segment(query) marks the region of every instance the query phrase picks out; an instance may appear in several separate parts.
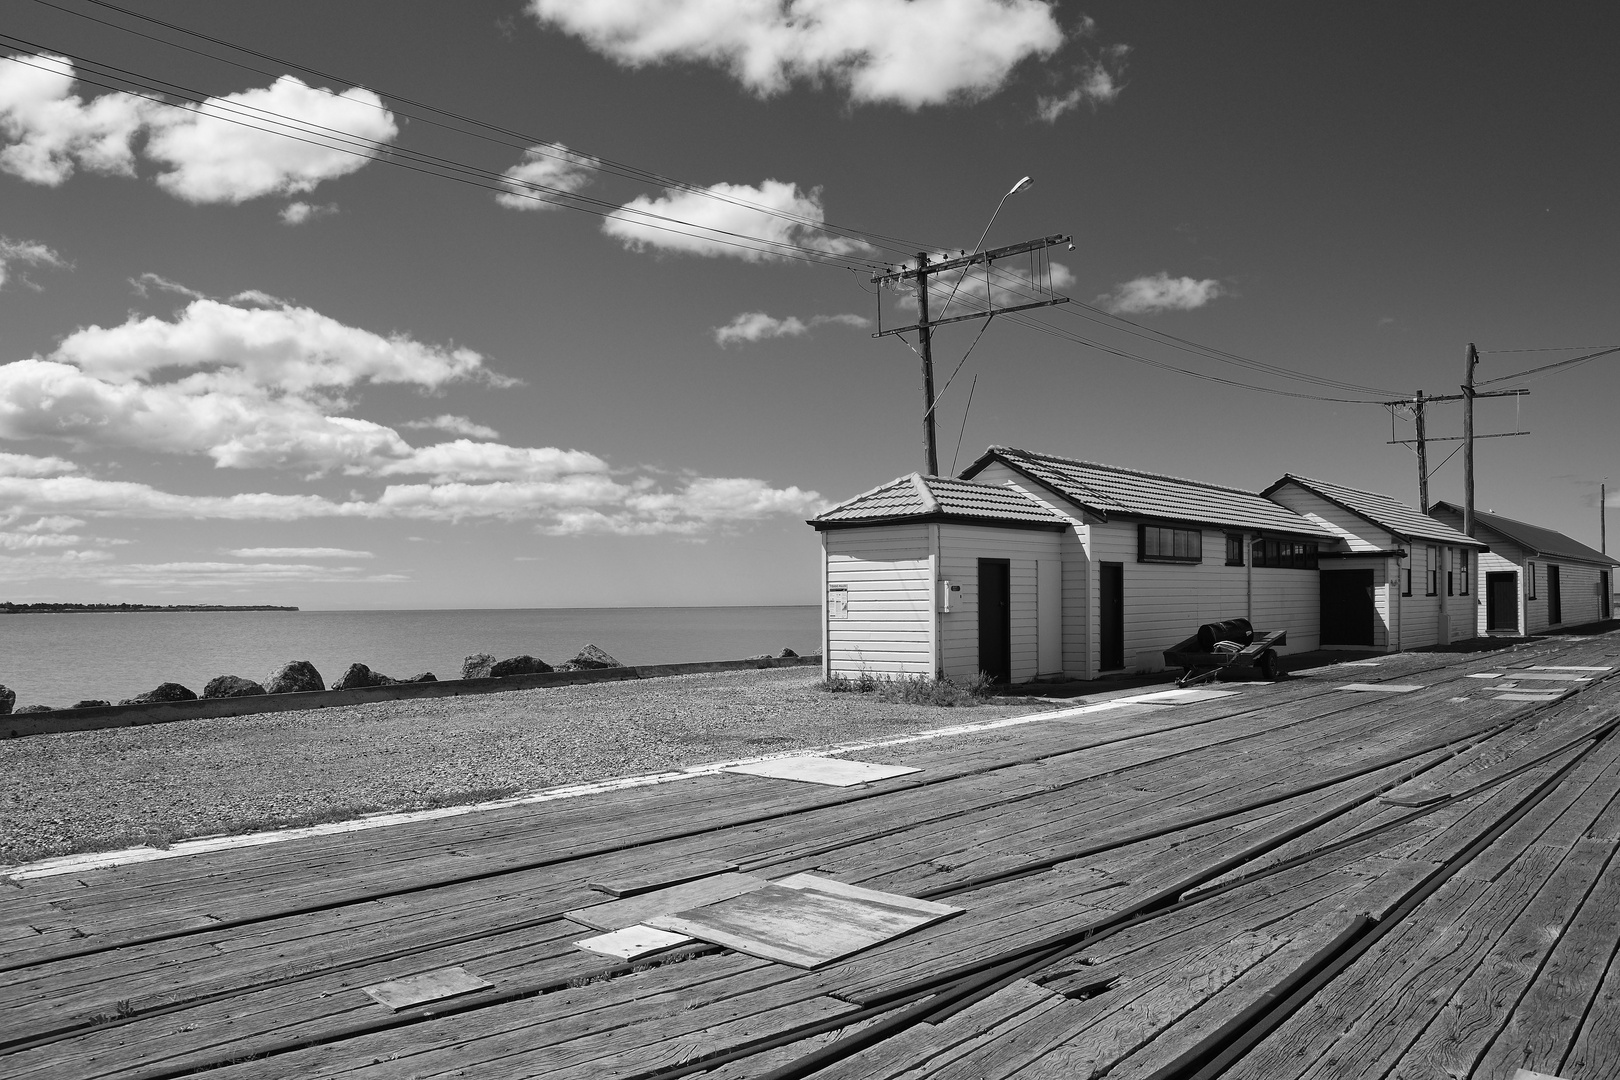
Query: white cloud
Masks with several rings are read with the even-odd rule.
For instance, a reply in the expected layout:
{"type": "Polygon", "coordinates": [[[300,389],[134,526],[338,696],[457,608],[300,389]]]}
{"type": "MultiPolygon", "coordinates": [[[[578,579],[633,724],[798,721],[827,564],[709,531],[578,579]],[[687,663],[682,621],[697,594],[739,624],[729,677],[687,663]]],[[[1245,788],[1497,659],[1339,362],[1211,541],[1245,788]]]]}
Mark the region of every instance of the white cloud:
{"type": "Polygon", "coordinates": [[[836,85],[857,103],[891,103],[910,108],[983,98],[998,90],[1022,61],[1052,55],[1067,41],[1052,5],[1040,0],[743,0],[731,4],[708,0],[529,0],[529,12],[541,25],[575,35],[601,53],[628,67],[682,61],[709,63],[724,70],[761,97],[782,92],[795,82],[836,85]]]}
{"type": "Polygon", "coordinates": [[[607,463],[596,456],[582,451],[553,448],[528,448],[460,439],[413,450],[400,460],[388,463],[377,470],[380,475],[432,474],[437,480],[550,480],[564,475],[598,474],[605,475],[610,471],[607,463]]]}
{"type": "Polygon", "coordinates": [[[55,577],[70,579],[77,585],[92,580],[102,585],[173,589],[190,589],[202,587],[229,588],[268,585],[350,582],[357,583],[395,583],[409,580],[406,575],[395,573],[363,573],[359,567],[293,563],[177,562],[161,563],[113,563],[109,554],[97,551],[69,552],[53,556],[31,555],[20,557],[0,556],[0,580],[33,583],[41,579],[55,577]]]}
{"type": "Polygon", "coordinates": [[[436,430],[477,439],[494,439],[499,437],[499,432],[495,429],[475,422],[464,416],[449,414],[442,414],[436,417],[406,422],[402,426],[408,429],[423,430],[436,430]]]}
{"type": "MultiPolygon", "coordinates": [[[[1040,95],[1037,99],[1036,116],[1051,124],[1065,114],[1085,104],[1092,108],[1115,101],[1123,88],[1122,79],[1127,55],[1130,50],[1128,46],[1116,44],[1108,46],[1089,56],[1069,74],[1069,89],[1049,95],[1040,95]]],[[[1088,36],[1095,31],[1094,21],[1088,18],[1082,21],[1081,33],[1088,36]]]]}
{"type": "Polygon", "coordinates": [[[143,153],[168,169],[157,178],[158,184],[173,195],[193,203],[238,203],[262,196],[304,193],[324,182],[356,171],[399,132],[392,115],[373,92],[356,87],[338,94],[309,86],[294,76],[281,76],[270,87],[210,98],[195,108],[154,110],[148,116],[150,133],[143,153]]]}
{"type": "Polygon", "coordinates": [[[374,553],[368,551],[326,547],[261,547],[229,550],[226,554],[241,558],[349,559],[354,560],[375,558],[374,553]]]}
{"type": "Polygon", "coordinates": [[[280,217],[283,223],[290,225],[299,225],[311,220],[334,215],[340,211],[336,203],[314,204],[302,201],[296,201],[289,204],[280,211],[280,217]]]}
{"type": "Polygon", "coordinates": [[[145,297],[149,296],[153,290],[176,293],[194,299],[210,299],[206,294],[183,284],[171,280],[152,272],[144,272],[137,277],[127,279],[138,296],[145,297]]]}
{"type": "Polygon", "coordinates": [[[713,328],[715,339],[722,346],[740,342],[751,342],[772,338],[804,335],[813,327],[830,323],[859,327],[869,326],[870,319],[854,314],[820,315],[811,317],[808,321],[792,316],[778,319],[764,312],[746,312],[738,315],[724,326],[713,328]]]}
{"type": "Polygon", "coordinates": [[[345,518],[457,522],[469,520],[533,521],[541,532],[558,535],[601,532],[629,535],[693,534],[783,514],[802,516],[815,513],[827,505],[818,493],[794,487],[778,488],[756,478],[690,478],[664,489],[647,476],[621,480],[603,473],[581,473],[534,480],[388,485],[375,500],[355,498],[340,502],[313,495],[246,493],[229,496],[193,496],[162,491],[145,484],[77,476],[0,478],[0,502],[34,515],[71,513],[100,517],[189,520],[282,521],[345,518]]]}
{"type": "Polygon", "coordinates": [[[399,334],[388,337],[350,327],[310,309],[285,305],[272,309],[239,307],[203,298],[190,303],[172,322],[154,317],[134,318],[117,327],[87,327],[67,336],[52,356],[99,378],[121,383],[168,369],[190,369],[217,376],[214,383],[272,388],[294,393],[372,383],[400,383],[435,389],[449,382],[478,378],[510,386],[511,381],[489,373],[475,351],[426,345],[399,334]]]}
{"type": "Polygon", "coordinates": [[[0,151],[0,170],[36,184],[59,187],[80,167],[96,172],[134,176],[133,141],[142,129],[147,102],[124,93],[107,93],[87,104],[72,92],[74,77],[72,64],[63,56],[27,55],[0,58],[0,134],[7,144],[0,151]]]}
{"type": "Polygon", "coordinates": [[[73,462],[57,457],[43,457],[5,452],[0,452],[0,476],[48,476],[77,471],[77,466],[73,462]]]}
{"type": "Polygon", "coordinates": [[[496,201],[507,208],[523,210],[542,210],[554,208],[558,203],[552,201],[559,196],[572,194],[589,185],[594,178],[593,173],[599,164],[596,159],[570,150],[559,144],[539,144],[526,151],[523,161],[503,172],[502,185],[506,190],[495,195],[496,201]]]}
{"type": "Polygon", "coordinates": [[[85,524],[85,520],[66,516],[54,515],[40,518],[34,522],[20,527],[19,531],[32,533],[45,532],[62,533],[76,528],[85,524]]]}
{"type": "MultiPolygon", "coordinates": [[[[25,240],[14,240],[5,236],[0,236],[0,289],[8,279],[8,268],[10,264],[21,263],[26,265],[56,269],[71,269],[71,265],[55,251],[42,243],[25,240]]],[[[36,290],[40,288],[24,277],[23,282],[36,290]]]]}
{"type": "Polygon", "coordinates": [[[825,218],[819,187],[802,194],[796,184],[767,179],[759,187],[720,183],[703,190],[670,189],[661,197],[641,196],[605,217],[602,230],[635,250],[654,248],[712,257],[724,255],[754,262],[788,257],[783,248],[804,248],[835,255],[848,255],[870,250],[864,242],[829,234],[822,228],[825,218]]]}
{"type": "Polygon", "coordinates": [[[155,182],[176,197],[195,203],[238,203],[263,196],[301,194],[329,180],[357,171],[399,134],[396,122],[377,95],[360,87],[337,93],[309,86],[294,76],[281,76],[269,87],[209,98],[196,105],[150,100],[115,91],[87,101],[73,93],[74,66],[62,56],[15,56],[0,65],[0,134],[7,144],[0,152],[0,169],[33,183],[60,186],[78,167],[105,173],[135,176],[135,145],[144,133],[143,157],[161,167],[155,182]]]}
{"type": "Polygon", "coordinates": [[[1224,293],[1222,287],[1216,279],[1197,280],[1189,277],[1171,278],[1166,271],[1145,276],[1120,284],[1110,293],[1098,296],[1094,302],[1108,311],[1123,314],[1138,314],[1174,310],[1191,310],[1202,306],[1224,293]]]}

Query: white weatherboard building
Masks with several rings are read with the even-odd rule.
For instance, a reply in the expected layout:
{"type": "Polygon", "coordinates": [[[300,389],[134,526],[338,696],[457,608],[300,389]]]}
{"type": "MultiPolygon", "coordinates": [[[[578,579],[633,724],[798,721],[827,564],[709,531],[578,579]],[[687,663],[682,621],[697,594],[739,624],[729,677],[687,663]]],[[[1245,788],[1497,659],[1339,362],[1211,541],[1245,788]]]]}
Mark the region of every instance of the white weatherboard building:
{"type": "MultiPolygon", "coordinates": [[[[1475,591],[1483,597],[1476,624],[1478,634],[1526,635],[1561,626],[1571,626],[1613,617],[1614,569],[1620,562],[1559,532],[1487,512],[1475,511],[1476,534],[1489,544],[1490,552],[1479,559],[1475,591]]],[[[1461,526],[1463,509],[1442,500],[1430,512],[1438,520],[1461,526]]]]}
{"type": "Polygon", "coordinates": [[[1366,648],[1392,652],[1476,637],[1480,589],[1473,587],[1472,567],[1487,554],[1485,544],[1388,496],[1289,474],[1261,493],[1337,535],[1341,544],[1319,557],[1320,646],[1366,648]]]}
{"type": "Polygon", "coordinates": [[[828,673],[972,677],[981,671],[1016,683],[1043,675],[1091,679],[1108,672],[1161,669],[1164,652],[1206,622],[1246,616],[1258,630],[1288,629],[1288,652],[1315,649],[1319,639],[1318,555],[1341,545],[1338,534],[1254,492],[1004,447],[992,447],[956,480],[914,475],[895,480],[835,507],[809,522],[821,533],[824,553],[824,663],[828,673]]]}

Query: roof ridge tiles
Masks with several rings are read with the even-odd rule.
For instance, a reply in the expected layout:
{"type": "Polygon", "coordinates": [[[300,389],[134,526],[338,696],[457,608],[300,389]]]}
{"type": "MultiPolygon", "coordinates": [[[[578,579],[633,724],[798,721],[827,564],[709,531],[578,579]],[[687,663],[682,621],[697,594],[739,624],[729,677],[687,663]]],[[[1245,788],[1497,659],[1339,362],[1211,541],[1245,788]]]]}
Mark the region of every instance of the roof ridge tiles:
{"type": "Polygon", "coordinates": [[[1210,482],[1081,459],[1007,446],[992,445],[988,451],[1099,469],[1134,476],[1183,484],[1218,491],[1258,497],[1259,492],[1210,482]]]}
{"type": "Polygon", "coordinates": [[[940,508],[938,500],[930,489],[929,484],[937,477],[924,478],[919,472],[913,472],[908,478],[923,505],[922,512],[926,514],[938,512],[940,508]]]}

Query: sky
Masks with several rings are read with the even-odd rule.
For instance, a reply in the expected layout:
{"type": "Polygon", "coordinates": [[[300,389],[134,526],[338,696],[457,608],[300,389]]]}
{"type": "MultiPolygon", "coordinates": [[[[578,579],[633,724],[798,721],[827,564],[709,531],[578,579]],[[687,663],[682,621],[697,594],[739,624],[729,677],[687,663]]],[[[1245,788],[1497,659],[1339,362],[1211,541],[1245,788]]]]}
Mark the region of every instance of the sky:
{"type": "MultiPolygon", "coordinates": [[[[1256,490],[1291,472],[1418,501],[1410,412],[1381,402],[1458,392],[1472,342],[1482,386],[1530,393],[1478,402],[1476,431],[1528,433],[1477,443],[1477,506],[1599,543],[1599,484],[1620,504],[1619,354],[1537,371],[1620,342],[1619,74],[1608,54],[1620,28],[1613,5],[1046,3],[1036,0],[484,0],[466,3],[11,0],[0,49],[0,600],[293,605],[324,609],[817,603],[819,509],[924,466],[921,375],[915,337],[872,335],[916,320],[916,293],[874,285],[873,276],[916,260],[1062,234],[1043,259],[998,262],[990,294],[1000,305],[1060,294],[1071,302],[934,331],[941,470],[952,473],[998,443],[1256,490]]],[[[1457,441],[1431,444],[1432,498],[1461,501],[1464,475],[1457,441]]],[[[941,277],[931,307],[981,310],[984,279],[941,277]]],[[[1430,436],[1461,435],[1460,405],[1429,407],[1430,436]]]]}

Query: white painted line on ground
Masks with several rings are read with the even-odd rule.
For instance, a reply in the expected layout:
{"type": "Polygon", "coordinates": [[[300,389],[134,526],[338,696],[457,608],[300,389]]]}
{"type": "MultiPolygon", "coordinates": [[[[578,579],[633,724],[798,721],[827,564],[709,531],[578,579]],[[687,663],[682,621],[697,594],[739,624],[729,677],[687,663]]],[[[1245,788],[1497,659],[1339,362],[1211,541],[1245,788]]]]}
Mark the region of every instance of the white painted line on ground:
{"type": "Polygon", "coordinates": [[[796,750],[698,765],[662,772],[558,787],[488,802],[424,810],[379,813],[345,821],[273,831],[182,840],[163,850],[145,846],[106,852],[75,854],[0,869],[0,877],[18,881],[92,871],[145,862],[184,857],[346,833],[656,785],[716,774],[737,766],[812,753],[829,756],[979,733],[1041,721],[1066,719],[1111,710],[1131,702],[1126,697],[1059,710],[1037,712],[922,731],[884,739],[842,745],[810,751],[796,750]]]}
{"type": "Polygon", "coordinates": [[[1335,666],[1348,667],[1377,667],[1380,663],[1379,661],[1365,660],[1360,661],[1349,661],[1341,662],[1335,666]]]}

